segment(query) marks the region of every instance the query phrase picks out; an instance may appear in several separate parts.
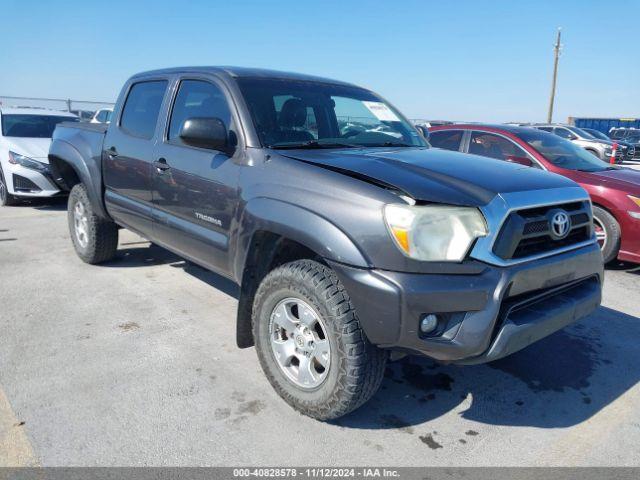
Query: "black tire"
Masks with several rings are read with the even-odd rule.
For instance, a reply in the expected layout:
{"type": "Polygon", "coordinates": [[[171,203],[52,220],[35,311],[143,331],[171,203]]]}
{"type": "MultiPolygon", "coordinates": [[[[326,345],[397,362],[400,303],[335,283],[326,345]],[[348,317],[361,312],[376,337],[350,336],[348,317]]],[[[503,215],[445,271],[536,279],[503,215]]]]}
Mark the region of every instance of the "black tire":
{"type": "Polygon", "coordinates": [[[599,226],[603,229],[606,237],[603,245],[601,242],[601,247],[604,263],[609,263],[613,261],[617,258],[620,247],[621,239],[621,232],[620,227],[617,221],[609,212],[598,206],[593,206],[594,225],[599,226]]]}
{"type": "Polygon", "coordinates": [[[97,264],[111,260],[115,255],[117,249],[118,239],[118,229],[116,224],[95,214],[88,196],[86,188],[83,184],[77,184],[71,190],[68,201],[68,221],[71,238],[77,255],[85,262],[91,264],[97,264]],[[82,244],[76,231],[75,210],[78,203],[81,203],[85,210],[86,214],[86,245],[82,244]]]}
{"type": "Polygon", "coordinates": [[[303,414],[319,420],[332,420],[348,414],[368,401],[377,391],[383,378],[388,353],[371,344],[364,334],[348,294],[334,272],[329,268],[313,260],[301,260],[282,265],[268,274],[261,283],[256,294],[252,312],[253,331],[258,357],[263,370],[274,389],[288,404],[303,414]],[[315,390],[301,389],[287,378],[277,363],[271,348],[269,328],[272,311],[279,302],[288,297],[299,298],[314,308],[325,324],[330,345],[330,366],[324,380],[315,390]]]}
{"type": "Polygon", "coordinates": [[[14,206],[19,204],[20,200],[16,197],[8,192],[8,186],[5,179],[3,171],[0,165],[0,206],[14,206]]]}

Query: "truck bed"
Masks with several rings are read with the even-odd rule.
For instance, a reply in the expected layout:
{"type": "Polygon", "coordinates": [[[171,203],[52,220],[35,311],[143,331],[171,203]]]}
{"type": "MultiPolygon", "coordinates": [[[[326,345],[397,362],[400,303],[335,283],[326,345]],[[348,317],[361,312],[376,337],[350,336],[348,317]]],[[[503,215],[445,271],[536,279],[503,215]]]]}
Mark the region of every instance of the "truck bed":
{"type": "Polygon", "coordinates": [[[108,128],[108,124],[99,123],[79,122],[63,122],[58,124],[57,128],[67,128],[71,129],[91,131],[100,133],[105,134],[108,128]]]}
{"type": "Polygon", "coordinates": [[[86,187],[89,195],[93,202],[95,207],[104,214],[101,195],[102,189],[102,152],[104,140],[108,128],[107,124],[99,124],[68,122],[64,122],[57,125],[54,131],[51,146],[49,152],[49,161],[54,179],[61,191],[69,191],[73,183],[65,182],[64,178],[74,178],[67,175],[72,171],[86,187]]]}

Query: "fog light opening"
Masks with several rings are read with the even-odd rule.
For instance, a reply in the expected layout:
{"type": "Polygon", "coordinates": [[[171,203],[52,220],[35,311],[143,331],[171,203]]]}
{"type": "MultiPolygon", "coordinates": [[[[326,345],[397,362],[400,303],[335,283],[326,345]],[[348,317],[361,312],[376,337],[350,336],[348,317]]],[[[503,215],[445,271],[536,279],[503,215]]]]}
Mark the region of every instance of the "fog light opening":
{"type": "Polygon", "coordinates": [[[424,316],[420,322],[420,331],[425,334],[431,333],[437,329],[438,323],[438,319],[437,315],[433,314],[429,314],[424,316]]]}

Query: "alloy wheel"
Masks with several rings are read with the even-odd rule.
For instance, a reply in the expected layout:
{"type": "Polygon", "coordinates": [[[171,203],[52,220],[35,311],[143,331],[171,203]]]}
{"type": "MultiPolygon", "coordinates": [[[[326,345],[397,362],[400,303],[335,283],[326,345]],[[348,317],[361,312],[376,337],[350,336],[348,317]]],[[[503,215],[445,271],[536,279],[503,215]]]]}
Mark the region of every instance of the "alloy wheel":
{"type": "Polygon", "coordinates": [[[2,171],[0,171],[0,202],[4,204],[6,202],[8,193],[7,187],[5,183],[4,177],[2,171]]]}
{"type": "Polygon", "coordinates": [[[601,250],[604,250],[607,244],[608,237],[606,230],[601,221],[595,217],[593,218],[596,236],[597,241],[600,246],[601,250]]]}
{"type": "Polygon", "coordinates": [[[89,232],[87,211],[84,205],[80,200],[75,204],[74,211],[74,229],[76,237],[78,242],[82,248],[86,248],[88,244],[89,240],[88,236],[89,232]]]}
{"type": "Polygon", "coordinates": [[[297,298],[286,298],[278,303],[272,312],[269,326],[271,349],[277,364],[286,377],[299,388],[306,389],[313,389],[319,387],[325,379],[330,367],[330,344],[327,335],[327,330],[319,314],[307,303],[297,298]]]}

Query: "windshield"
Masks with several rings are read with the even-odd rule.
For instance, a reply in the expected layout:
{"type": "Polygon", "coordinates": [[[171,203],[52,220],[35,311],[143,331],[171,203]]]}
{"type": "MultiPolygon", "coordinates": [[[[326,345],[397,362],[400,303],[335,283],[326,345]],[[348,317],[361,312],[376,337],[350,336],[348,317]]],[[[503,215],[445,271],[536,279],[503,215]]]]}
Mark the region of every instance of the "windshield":
{"type": "Polygon", "coordinates": [[[273,148],[319,148],[393,146],[429,146],[412,125],[393,107],[369,91],[356,87],[316,82],[273,79],[239,78],[238,83],[249,108],[256,129],[263,145],[273,148]]]}
{"type": "Polygon", "coordinates": [[[2,128],[2,135],[6,137],[41,138],[51,138],[56,125],[66,121],[77,122],[78,118],[66,116],[16,114],[15,114],[4,114],[1,116],[2,128]]]}
{"type": "Polygon", "coordinates": [[[567,140],[552,134],[537,130],[531,129],[532,131],[520,132],[518,136],[539,152],[549,161],[556,166],[564,169],[591,172],[603,171],[612,168],[584,149],[567,140]]]}
{"type": "Polygon", "coordinates": [[[568,129],[571,131],[575,134],[581,137],[589,139],[595,138],[595,137],[586,131],[576,127],[570,126],[569,126],[564,127],[568,129]]]}
{"type": "Polygon", "coordinates": [[[598,139],[610,141],[611,139],[608,137],[603,133],[599,131],[591,129],[584,129],[582,130],[588,133],[593,137],[598,139]]]}
{"type": "Polygon", "coordinates": [[[635,132],[627,135],[624,139],[625,142],[636,143],[640,143],[640,132],[636,133],[635,132]]]}

